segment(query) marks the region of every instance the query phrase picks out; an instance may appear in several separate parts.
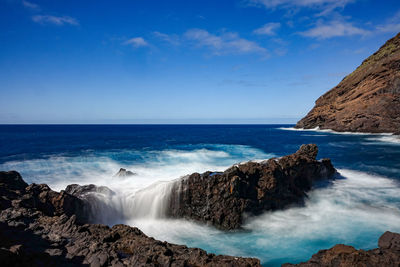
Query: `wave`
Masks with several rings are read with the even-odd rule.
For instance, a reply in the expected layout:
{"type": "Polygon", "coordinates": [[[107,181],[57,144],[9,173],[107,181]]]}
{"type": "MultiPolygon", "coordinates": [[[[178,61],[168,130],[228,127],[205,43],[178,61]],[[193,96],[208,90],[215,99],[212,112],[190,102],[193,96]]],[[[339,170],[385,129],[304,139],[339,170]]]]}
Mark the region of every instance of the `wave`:
{"type": "Polygon", "coordinates": [[[378,144],[382,142],[387,143],[400,145],[400,136],[394,135],[392,136],[382,136],[367,138],[368,141],[378,141],[376,142],[368,142],[367,144],[378,144]]]}
{"type": "Polygon", "coordinates": [[[100,201],[97,222],[108,224],[123,223],[138,227],[146,234],[160,240],[202,248],[212,253],[257,257],[265,264],[277,266],[285,262],[299,262],[307,259],[320,249],[328,248],[337,243],[345,243],[364,249],[376,247],[376,240],[386,230],[400,232],[400,188],[398,183],[391,179],[366,173],[344,169],[338,170],[344,178],[335,180],[330,186],[317,188],[311,192],[303,207],[297,207],[275,212],[267,212],[261,216],[248,218],[244,227],[249,231],[232,233],[222,232],[211,227],[185,220],[173,220],[165,218],[165,203],[176,178],[195,172],[203,172],[208,170],[221,171],[234,164],[256,158],[265,159],[276,156],[248,146],[206,144],[159,151],[110,151],[91,153],[74,157],[54,156],[44,159],[7,162],[1,165],[0,169],[16,169],[30,182],[47,183],[56,190],[64,189],[66,185],[71,183],[104,185],[113,190],[115,194],[96,194],[100,201]],[[138,174],[128,177],[112,177],[121,166],[138,174]]]}
{"type": "Polygon", "coordinates": [[[252,147],[241,145],[204,144],[174,149],[170,149],[158,151],[142,151],[132,150],[109,151],[88,153],[70,157],[54,155],[44,159],[36,159],[6,162],[0,165],[0,169],[7,170],[18,170],[27,182],[46,183],[53,189],[58,191],[73,183],[80,184],[89,184],[104,185],[117,192],[135,192],[159,181],[169,181],[181,176],[195,172],[214,171],[222,171],[235,163],[256,158],[265,159],[275,156],[252,147]],[[121,167],[130,170],[138,174],[132,177],[112,177],[121,167]]]}
{"type": "Polygon", "coordinates": [[[319,132],[323,132],[335,134],[350,135],[379,135],[390,136],[394,134],[392,133],[378,133],[360,132],[351,132],[347,131],[343,132],[335,131],[331,129],[320,129],[320,128],[318,125],[317,127],[309,129],[302,128],[286,127],[282,127],[276,128],[281,130],[296,131],[306,131],[319,132]]]}
{"type": "MultiPolygon", "coordinates": [[[[366,140],[370,141],[374,141],[387,143],[396,144],[400,144],[400,136],[396,135],[392,133],[377,133],[355,132],[340,132],[329,129],[321,129],[317,127],[310,129],[299,128],[289,127],[281,127],[276,129],[291,131],[302,131],[309,132],[328,133],[342,135],[355,135],[368,136],[372,136],[374,137],[366,138],[366,140]]],[[[370,142],[366,143],[367,144],[374,144],[376,143],[370,142]]],[[[312,135],[315,136],[325,136],[323,135],[312,135]]]]}
{"type": "Polygon", "coordinates": [[[362,172],[343,169],[339,170],[343,177],[334,181],[330,187],[319,187],[311,192],[304,206],[286,209],[281,211],[269,212],[257,217],[248,218],[244,228],[249,231],[233,233],[222,232],[207,226],[188,221],[157,218],[132,217],[125,222],[138,227],[146,233],[158,239],[200,247],[214,253],[221,253],[242,256],[249,256],[261,258],[262,262],[272,266],[281,264],[285,262],[292,262],[305,260],[320,249],[328,248],[338,243],[345,243],[364,249],[375,248],[378,237],[386,230],[395,231],[400,231],[400,189],[397,182],[388,178],[377,176],[362,172]]]}

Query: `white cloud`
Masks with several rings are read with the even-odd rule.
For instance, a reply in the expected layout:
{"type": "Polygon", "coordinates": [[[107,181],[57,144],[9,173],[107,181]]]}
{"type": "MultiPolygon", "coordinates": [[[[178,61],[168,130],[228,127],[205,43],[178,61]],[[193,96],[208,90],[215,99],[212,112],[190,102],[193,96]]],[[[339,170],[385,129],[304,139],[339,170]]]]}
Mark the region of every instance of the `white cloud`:
{"type": "Polygon", "coordinates": [[[283,8],[287,9],[302,8],[313,8],[321,10],[317,15],[325,15],[338,8],[342,8],[351,3],[357,0],[247,0],[248,5],[262,6],[268,9],[283,8]]]}
{"type": "Polygon", "coordinates": [[[61,16],[43,15],[36,15],[32,17],[32,20],[37,23],[44,24],[52,24],[61,26],[67,24],[76,26],[79,25],[79,22],[74,18],[67,16],[61,16]]]}
{"type": "Polygon", "coordinates": [[[354,2],[354,0],[249,0],[249,3],[262,5],[266,7],[266,8],[287,7],[320,7],[324,6],[343,7],[352,2],[354,2]]]}
{"type": "Polygon", "coordinates": [[[149,43],[141,37],[135,37],[128,40],[123,43],[125,45],[131,45],[136,48],[140,47],[144,47],[149,46],[149,43]]]}
{"type": "Polygon", "coordinates": [[[39,10],[40,9],[39,5],[38,5],[34,3],[23,0],[22,3],[24,7],[36,10],[39,10]]]}
{"type": "Polygon", "coordinates": [[[266,49],[260,46],[256,43],[239,37],[238,33],[226,32],[219,35],[212,34],[205,30],[201,29],[190,29],[183,35],[186,39],[194,42],[195,46],[201,47],[205,47],[211,50],[215,55],[230,54],[245,54],[254,53],[263,54],[265,57],[268,54],[266,49]]]}
{"type": "Polygon", "coordinates": [[[266,35],[271,36],[276,34],[276,30],[278,30],[280,28],[281,24],[279,23],[268,23],[263,26],[253,31],[256,34],[262,35],[266,35]]]}
{"type": "Polygon", "coordinates": [[[390,24],[381,25],[377,26],[377,30],[378,32],[387,33],[395,33],[400,32],[400,23],[388,23],[390,24]]]}
{"type": "Polygon", "coordinates": [[[378,25],[376,28],[377,32],[384,33],[395,33],[400,32],[400,11],[398,11],[395,15],[387,20],[385,24],[378,25]]]}
{"type": "Polygon", "coordinates": [[[164,41],[173,45],[179,45],[180,43],[179,38],[180,37],[175,34],[170,35],[168,34],[163,33],[157,31],[153,32],[153,35],[158,38],[164,41]]]}
{"type": "Polygon", "coordinates": [[[301,32],[298,34],[308,37],[320,39],[326,39],[336,37],[348,36],[359,35],[364,36],[370,34],[371,32],[367,30],[354,26],[352,23],[338,20],[334,20],[336,21],[331,21],[327,23],[318,23],[315,27],[303,32],[301,32]]]}

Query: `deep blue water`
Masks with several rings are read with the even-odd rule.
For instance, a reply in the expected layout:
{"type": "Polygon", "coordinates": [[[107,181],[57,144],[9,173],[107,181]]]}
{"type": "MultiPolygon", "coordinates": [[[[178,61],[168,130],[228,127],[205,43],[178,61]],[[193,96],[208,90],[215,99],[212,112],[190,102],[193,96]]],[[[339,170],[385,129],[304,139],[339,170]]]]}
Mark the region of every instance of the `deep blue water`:
{"type": "Polygon", "coordinates": [[[210,252],[259,257],[266,266],[274,266],[286,262],[297,262],[305,260],[320,249],[327,248],[340,241],[365,249],[376,247],[377,238],[385,230],[400,231],[400,188],[398,182],[400,178],[400,142],[391,136],[342,134],[317,131],[296,131],[284,129],[294,125],[0,125],[0,170],[17,169],[28,182],[45,182],[58,191],[71,182],[105,184],[123,195],[135,192],[158,181],[170,180],[195,171],[219,170],[241,161],[286,155],[295,152],[301,144],[314,143],[319,146],[319,158],[328,157],[342,173],[345,179],[336,183],[331,188],[317,189],[311,195],[306,207],[268,214],[249,220],[247,227],[249,231],[241,233],[224,233],[211,228],[184,221],[174,221],[150,219],[143,220],[131,215],[133,219],[122,222],[138,226],[148,234],[157,238],[203,248],[210,252]],[[118,181],[109,179],[121,166],[138,171],[139,177],[129,181],[118,181]]]}

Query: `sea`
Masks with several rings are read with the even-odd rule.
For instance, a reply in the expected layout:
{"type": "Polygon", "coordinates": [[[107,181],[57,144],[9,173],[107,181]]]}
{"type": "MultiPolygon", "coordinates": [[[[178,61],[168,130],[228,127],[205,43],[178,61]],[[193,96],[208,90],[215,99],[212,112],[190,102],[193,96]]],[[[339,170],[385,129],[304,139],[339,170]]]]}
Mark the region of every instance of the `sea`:
{"type": "Polygon", "coordinates": [[[377,247],[377,239],[386,231],[400,232],[400,139],[388,134],[367,134],[337,133],[326,130],[297,130],[291,125],[0,125],[0,170],[17,170],[28,183],[47,183],[53,190],[60,191],[70,184],[94,184],[108,187],[114,192],[102,198],[105,207],[98,217],[98,222],[111,225],[122,223],[138,227],[146,234],[160,240],[200,248],[212,253],[259,258],[264,266],[279,266],[283,263],[298,263],[306,260],[321,249],[327,249],[338,243],[344,243],[365,250],[377,247]],[[310,191],[304,205],[246,218],[243,230],[227,232],[218,230],[213,227],[187,220],[168,219],[163,216],[162,203],[168,193],[168,185],[173,181],[193,172],[222,171],[234,164],[251,160],[262,160],[294,153],[301,145],[315,142],[319,148],[318,158],[330,158],[340,174],[339,178],[325,186],[318,186],[310,191]],[[121,167],[137,174],[129,177],[115,177],[121,167]]]}

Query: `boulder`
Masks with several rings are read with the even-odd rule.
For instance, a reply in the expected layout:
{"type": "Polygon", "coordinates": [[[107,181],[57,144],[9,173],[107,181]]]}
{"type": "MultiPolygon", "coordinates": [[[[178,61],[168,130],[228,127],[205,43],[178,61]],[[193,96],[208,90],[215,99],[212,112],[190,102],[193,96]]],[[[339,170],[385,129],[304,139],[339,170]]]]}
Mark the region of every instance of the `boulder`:
{"type": "Polygon", "coordinates": [[[358,250],[351,246],[340,244],[333,247],[327,250],[322,250],[312,256],[309,261],[298,264],[284,264],[283,267],[318,267],[316,266],[334,267],[338,266],[342,267],[365,266],[375,266],[396,267],[400,266],[400,233],[385,232],[379,239],[378,244],[378,248],[366,251],[362,250],[358,250]]]}
{"type": "Polygon", "coordinates": [[[336,172],[329,159],[317,160],[318,148],[315,144],[302,145],[296,153],[279,158],[274,158],[261,162],[248,162],[234,166],[221,173],[209,172],[192,174],[176,182],[171,192],[169,200],[168,216],[172,217],[185,218],[208,223],[225,230],[239,229],[243,223],[246,215],[258,215],[266,211],[272,211],[303,203],[307,191],[311,189],[314,182],[323,179],[332,179],[336,172]]]}

